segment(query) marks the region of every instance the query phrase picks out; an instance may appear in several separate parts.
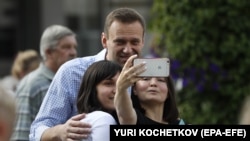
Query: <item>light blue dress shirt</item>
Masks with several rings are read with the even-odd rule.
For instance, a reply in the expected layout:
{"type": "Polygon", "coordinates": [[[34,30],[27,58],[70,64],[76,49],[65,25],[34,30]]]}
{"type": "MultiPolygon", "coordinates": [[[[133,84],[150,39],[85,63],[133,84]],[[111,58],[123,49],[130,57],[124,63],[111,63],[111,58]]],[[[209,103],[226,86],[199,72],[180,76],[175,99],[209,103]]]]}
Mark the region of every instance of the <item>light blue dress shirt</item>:
{"type": "Polygon", "coordinates": [[[77,114],[76,101],[82,77],[87,68],[93,63],[105,59],[106,49],[104,49],[96,55],[79,58],[74,59],[69,61],[62,65],[55,75],[41,106],[36,118],[33,122],[31,126],[29,138],[30,138],[30,141],[40,141],[42,133],[47,129],[56,125],[60,124],[64,124],[68,119],[77,114]]]}

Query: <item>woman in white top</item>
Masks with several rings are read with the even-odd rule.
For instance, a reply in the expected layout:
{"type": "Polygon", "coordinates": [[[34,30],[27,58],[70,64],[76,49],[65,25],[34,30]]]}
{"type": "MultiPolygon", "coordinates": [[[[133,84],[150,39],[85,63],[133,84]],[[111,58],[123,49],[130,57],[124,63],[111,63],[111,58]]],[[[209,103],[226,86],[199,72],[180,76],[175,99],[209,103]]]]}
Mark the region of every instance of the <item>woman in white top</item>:
{"type": "Polygon", "coordinates": [[[114,125],[117,124],[116,121],[111,114],[115,111],[114,103],[114,99],[116,87],[116,82],[119,75],[122,69],[122,67],[117,63],[105,60],[104,60],[93,63],[91,66],[89,66],[84,75],[82,81],[80,89],[78,94],[77,101],[77,108],[79,113],[88,113],[85,118],[80,121],[91,124],[92,131],[88,138],[82,141],[110,141],[109,131],[110,125],[114,125]]]}

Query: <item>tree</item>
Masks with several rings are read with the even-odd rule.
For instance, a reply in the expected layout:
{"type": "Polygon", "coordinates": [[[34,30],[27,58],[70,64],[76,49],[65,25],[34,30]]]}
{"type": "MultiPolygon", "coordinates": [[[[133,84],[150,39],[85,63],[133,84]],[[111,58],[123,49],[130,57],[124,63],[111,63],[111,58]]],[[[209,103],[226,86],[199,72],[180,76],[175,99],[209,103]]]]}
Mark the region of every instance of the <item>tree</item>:
{"type": "Polygon", "coordinates": [[[151,10],[151,18],[148,27],[151,31],[160,35],[156,42],[163,44],[157,48],[157,51],[162,57],[167,55],[172,60],[171,67],[171,75],[175,78],[183,78],[183,89],[177,93],[177,99],[182,117],[193,124],[238,124],[238,117],[241,105],[245,97],[250,94],[250,63],[250,11],[248,10],[250,6],[250,1],[246,0],[192,0],[155,0],[151,10]]]}

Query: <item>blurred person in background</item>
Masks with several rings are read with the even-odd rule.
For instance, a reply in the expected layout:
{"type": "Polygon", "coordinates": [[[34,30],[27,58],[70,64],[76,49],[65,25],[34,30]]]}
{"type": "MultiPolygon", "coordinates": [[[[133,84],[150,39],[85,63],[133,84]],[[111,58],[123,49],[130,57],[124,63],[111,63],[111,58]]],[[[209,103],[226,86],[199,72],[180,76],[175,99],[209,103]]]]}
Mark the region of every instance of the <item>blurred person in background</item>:
{"type": "Polygon", "coordinates": [[[19,51],[13,62],[11,70],[11,75],[6,76],[1,79],[0,84],[12,94],[14,94],[16,90],[17,86],[19,82],[25,75],[34,70],[38,67],[41,60],[39,55],[36,50],[29,49],[24,51],[19,51]]]}
{"type": "Polygon", "coordinates": [[[9,141],[12,133],[16,117],[16,105],[14,96],[13,96],[4,88],[0,85],[0,141],[9,141]]]}
{"type": "Polygon", "coordinates": [[[244,125],[250,125],[250,95],[249,95],[245,98],[247,99],[244,99],[241,109],[239,117],[239,124],[244,125]]]}
{"type": "Polygon", "coordinates": [[[77,48],[78,44],[76,38],[76,34],[68,28],[64,26],[58,25],[52,25],[47,27],[43,33],[40,42],[40,54],[42,58],[42,62],[40,63],[39,68],[25,76],[21,81],[17,89],[16,94],[18,109],[18,116],[12,137],[11,139],[17,141],[17,140],[28,141],[29,139],[30,126],[32,122],[35,118],[38,111],[45,95],[55,74],[61,65],[70,60],[77,57],[77,48]]]}

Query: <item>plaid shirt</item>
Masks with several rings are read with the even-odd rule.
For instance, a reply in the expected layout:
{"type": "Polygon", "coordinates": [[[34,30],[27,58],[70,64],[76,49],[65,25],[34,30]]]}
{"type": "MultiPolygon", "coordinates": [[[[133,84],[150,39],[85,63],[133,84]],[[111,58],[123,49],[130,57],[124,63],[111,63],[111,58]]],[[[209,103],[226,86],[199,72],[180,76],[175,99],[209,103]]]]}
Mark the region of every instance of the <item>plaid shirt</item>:
{"type": "Polygon", "coordinates": [[[17,104],[18,110],[18,115],[16,123],[11,140],[29,140],[29,136],[30,126],[36,115],[39,110],[40,106],[45,95],[53,78],[54,74],[54,72],[53,72],[46,67],[43,63],[40,63],[39,68],[28,74],[21,80],[17,88],[16,95],[17,104]]]}

